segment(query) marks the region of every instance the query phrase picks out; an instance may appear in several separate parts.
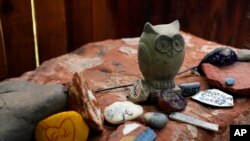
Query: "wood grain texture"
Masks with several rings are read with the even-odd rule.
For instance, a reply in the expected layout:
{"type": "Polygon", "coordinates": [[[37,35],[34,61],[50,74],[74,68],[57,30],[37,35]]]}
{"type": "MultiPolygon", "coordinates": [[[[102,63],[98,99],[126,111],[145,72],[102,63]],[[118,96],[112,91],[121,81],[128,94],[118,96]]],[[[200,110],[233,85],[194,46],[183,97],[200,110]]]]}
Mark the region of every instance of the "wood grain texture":
{"type": "Polygon", "coordinates": [[[1,19],[0,20],[0,81],[8,77],[7,62],[6,56],[5,53],[4,41],[3,36],[3,32],[2,28],[1,19]]]}
{"type": "Polygon", "coordinates": [[[32,24],[31,7],[30,0],[0,0],[0,16],[2,24],[4,40],[6,54],[8,70],[8,75],[9,77],[13,77],[18,76],[27,71],[31,70],[35,68],[35,63],[34,46],[33,35],[32,24]]]}
{"type": "Polygon", "coordinates": [[[67,25],[68,33],[68,37],[69,51],[71,51],[79,47],[84,44],[89,43],[87,42],[93,41],[92,38],[92,0],[67,0],[65,1],[66,9],[67,25]]]}
{"type": "Polygon", "coordinates": [[[37,33],[38,42],[39,54],[40,61],[41,63],[46,60],[63,54],[68,52],[67,51],[68,44],[67,41],[67,30],[65,5],[64,0],[34,0],[35,10],[36,15],[37,33]]]}

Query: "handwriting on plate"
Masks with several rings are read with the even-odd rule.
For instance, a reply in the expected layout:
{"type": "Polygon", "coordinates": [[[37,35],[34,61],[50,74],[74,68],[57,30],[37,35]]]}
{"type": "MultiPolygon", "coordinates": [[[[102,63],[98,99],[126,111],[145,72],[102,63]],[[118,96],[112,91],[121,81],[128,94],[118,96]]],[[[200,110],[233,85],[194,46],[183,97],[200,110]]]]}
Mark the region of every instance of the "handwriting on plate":
{"type": "Polygon", "coordinates": [[[75,126],[72,120],[73,119],[67,118],[63,120],[62,121],[59,125],[60,126],[48,127],[46,130],[46,139],[49,141],[74,141],[75,137],[75,126]]]}

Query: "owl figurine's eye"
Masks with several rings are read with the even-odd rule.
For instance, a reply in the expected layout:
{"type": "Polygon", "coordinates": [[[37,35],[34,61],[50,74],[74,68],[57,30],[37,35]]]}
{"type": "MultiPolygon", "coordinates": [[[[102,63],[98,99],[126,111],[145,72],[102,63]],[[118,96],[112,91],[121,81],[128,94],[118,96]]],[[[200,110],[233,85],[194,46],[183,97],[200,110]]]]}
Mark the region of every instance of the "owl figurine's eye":
{"type": "Polygon", "coordinates": [[[179,34],[177,34],[173,36],[173,46],[175,50],[179,52],[183,50],[184,46],[185,42],[184,44],[184,38],[179,34]]]}
{"type": "Polygon", "coordinates": [[[172,39],[169,37],[164,35],[160,35],[159,38],[158,36],[155,42],[155,47],[158,52],[166,54],[164,53],[166,53],[171,49],[172,45],[172,39]]]}

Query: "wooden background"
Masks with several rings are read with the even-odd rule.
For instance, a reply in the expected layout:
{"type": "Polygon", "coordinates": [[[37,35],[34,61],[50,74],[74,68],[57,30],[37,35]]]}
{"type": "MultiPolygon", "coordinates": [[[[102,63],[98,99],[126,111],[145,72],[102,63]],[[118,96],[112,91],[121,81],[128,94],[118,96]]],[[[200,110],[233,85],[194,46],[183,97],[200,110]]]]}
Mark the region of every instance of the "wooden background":
{"type": "MultiPolygon", "coordinates": [[[[34,4],[37,28],[37,36],[39,51],[39,57],[40,63],[46,60],[71,51],[88,42],[119,38],[140,36],[144,24],[147,20],[153,24],[159,24],[168,23],[178,18],[181,24],[181,30],[188,32],[206,39],[233,46],[240,48],[246,48],[250,47],[250,0],[220,0],[216,1],[212,0],[123,0],[33,0],[34,4]]],[[[27,71],[34,69],[36,66],[35,59],[33,26],[31,10],[31,0],[0,0],[0,80],[10,77],[18,76],[27,71]]]]}

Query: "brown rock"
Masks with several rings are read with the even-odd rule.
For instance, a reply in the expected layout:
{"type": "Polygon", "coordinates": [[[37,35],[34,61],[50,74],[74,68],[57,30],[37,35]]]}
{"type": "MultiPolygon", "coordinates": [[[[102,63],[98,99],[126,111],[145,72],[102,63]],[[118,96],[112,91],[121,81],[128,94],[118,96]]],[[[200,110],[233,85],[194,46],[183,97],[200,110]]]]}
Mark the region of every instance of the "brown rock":
{"type": "Polygon", "coordinates": [[[210,85],[217,87],[223,90],[224,90],[238,94],[246,95],[250,95],[250,79],[248,78],[249,74],[250,67],[250,63],[242,62],[238,62],[232,65],[221,67],[214,66],[210,64],[204,64],[203,63],[202,68],[208,81],[210,85]],[[229,77],[234,78],[235,84],[231,86],[227,86],[225,83],[225,78],[226,78],[229,77]]]}
{"type": "Polygon", "coordinates": [[[81,114],[85,121],[87,121],[87,124],[93,128],[99,131],[103,130],[103,124],[104,118],[103,113],[100,107],[96,98],[95,97],[93,92],[88,83],[84,78],[84,77],[83,73],[75,73],[73,77],[72,82],[69,87],[69,108],[76,111],[81,114]]]}

